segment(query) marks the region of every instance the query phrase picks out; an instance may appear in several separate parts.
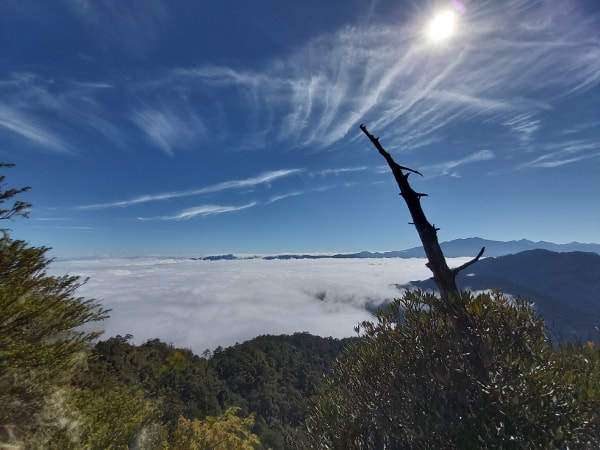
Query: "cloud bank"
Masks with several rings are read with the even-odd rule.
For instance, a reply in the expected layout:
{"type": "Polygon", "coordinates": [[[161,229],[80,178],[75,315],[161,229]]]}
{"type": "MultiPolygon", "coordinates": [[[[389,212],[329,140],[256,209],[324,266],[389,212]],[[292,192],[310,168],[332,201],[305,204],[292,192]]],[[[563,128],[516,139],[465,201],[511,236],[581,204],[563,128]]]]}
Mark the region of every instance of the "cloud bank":
{"type": "MultiPolygon", "coordinates": [[[[136,343],[155,338],[199,352],[221,346],[226,347],[262,334],[286,334],[303,331],[322,336],[344,337],[355,336],[354,327],[360,322],[373,316],[364,308],[400,296],[394,284],[427,278],[430,274],[423,259],[359,259],[279,260],[195,261],[187,259],[126,258],[58,261],[53,264],[52,272],[58,274],[68,273],[91,278],[77,293],[87,298],[95,298],[112,311],[109,319],[103,322],[104,338],[131,333],[136,343]]],[[[451,265],[461,264],[464,258],[457,258],[451,265]]]]}

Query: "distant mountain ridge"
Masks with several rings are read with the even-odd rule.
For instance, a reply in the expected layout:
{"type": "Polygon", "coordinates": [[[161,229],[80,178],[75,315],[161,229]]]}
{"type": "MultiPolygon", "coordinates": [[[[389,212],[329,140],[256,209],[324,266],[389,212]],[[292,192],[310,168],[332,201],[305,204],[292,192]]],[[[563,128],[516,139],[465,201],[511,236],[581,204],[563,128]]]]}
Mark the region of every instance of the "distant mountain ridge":
{"type": "MultiPolygon", "coordinates": [[[[600,254],[600,244],[575,242],[564,244],[559,244],[543,241],[536,242],[524,239],[516,241],[501,241],[491,240],[474,237],[442,242],[441,247],[446,257],[456,257],[475,256],[481,248],[485,246],[484,257],[493,257],[513,254],[529,250],[540,249],[556,252],[590,252],[600,254]]],[[[256,259],[272,260],[313,259],[333,258],[340,259],[373,258],[424,258],[425,254],[422,246],[404,250],[383,252],[374,252],[364,251],[356,253],[321,254],[285,254],[261,256],[237,256],[232,254],[216,255],[192,258],[196,260],[214,261],[221,260],[256,259]]]]}
{"type": "MultiPolygon", "coordinates": [[[[475,291],[498,289],[506,294],[534,302],[536,309],[544,319],[553,335],[562,339],[579,338],[583,340],[598,340],[599,336],[596,327],[600,326],[600,255],[592,252],[557,252],[541,249],[535,249],[514,254],[482,259],[458,275],[457,282],[460,289],[475,291]]],[[[407,288],[419,288],[425,290],[437,290],[433,279],[421,281],[414,281],[402,287],[407,288]]]]}
{"type": "MultiPolygon", "coordinates": [[[[454,257],[473,256],[477,254],[481,248],[485,246],[485,251],[484,256],[490,257],[501,256],[518,253],[529,250],[539,249],[557,252],[590,252],[600,254],[600,244],[575,242],[564,244],[557,244],[545,241],[538,241],[536,242],[524,239],[509,241],[501,241],[489,240],[476,237],[472,238],[458,239],[441,243],[440,245],[446,257],[454,257]]],[[[410,257],[426,257],[422,247],[415,247],[399,252],[403,255],[410,255],[410,257]]]]}

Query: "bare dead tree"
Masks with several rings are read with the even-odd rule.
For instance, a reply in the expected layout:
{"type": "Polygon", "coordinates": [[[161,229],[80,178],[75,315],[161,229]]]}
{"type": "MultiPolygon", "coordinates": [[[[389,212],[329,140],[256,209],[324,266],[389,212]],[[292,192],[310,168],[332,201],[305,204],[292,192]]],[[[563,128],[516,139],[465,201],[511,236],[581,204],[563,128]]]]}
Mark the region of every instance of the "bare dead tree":
{"type": "Polygon", "coordinates": [[[427,266],[432,272],[435,283],[440,291],[440,295],[446,306],[450,306],[454,309],[461,306],[458,301],[460,293],[456,283],[456,277],[459,272],[478,261],[486,250],[484,246],[475,258],[460,266],[452,269],[448,266],[438,241],[437,234],[438,229],[427,220],[420,203],[420,199],[428,195],[413,190],[408,181],[409,174],[413,173],[423,176],[420,172],[397,164],[392,157],[382,146],[377,138],[372,135],[362,123],[359,127],[386,160],[400,189],[400,194],[405,201],[420,238],[428,260],[427,266]]]}
{"type": "Polygon", "coordinates": [[[480,336],[473,332],[473,325],[465,304],[465,298],[461,294],[456,283],[456,276],[461,271],[478,261],[486,250],[484,246],[475,258],[458,267],[452,269],[448,266],[437,237],[438,229],[427,220],[420,203],[420,199],[427,195],[413,190],[408,181],[409,173],[415,173],[422,176],[420,172],[397,164],[392,157],[383,147],[377,138],[372,135],[362,123],[359,127],[386,160],[400,189],[400,194],[405,200],[425,251],[428,260],[427,267],[432,271],[434,280],[440,292],[442,308],[451,315],[457,331],[457,338],[464,340],[470,344],[471,350],[468,356],[471,360],[475,376],[480,380],[487,380],[487,370],[484,355],[483,344],[480,336]]]}

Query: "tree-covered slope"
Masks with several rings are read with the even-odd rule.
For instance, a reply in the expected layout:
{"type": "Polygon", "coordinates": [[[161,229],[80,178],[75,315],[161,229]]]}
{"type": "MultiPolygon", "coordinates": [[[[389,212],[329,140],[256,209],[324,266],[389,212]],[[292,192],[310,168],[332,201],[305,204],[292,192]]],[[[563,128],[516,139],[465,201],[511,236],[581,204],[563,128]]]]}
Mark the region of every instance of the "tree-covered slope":
{"type": "MultiPolygon", "coordinates": [[[[508,294],[534,302],[535,306],[546,322],[552,334],[563,339],[598,339],[596,328],[600,323],[600,255],[588,252],[570,252],[560,253],[538,249],[500,257],[483,259],[458,276],[457,281],[461,288],[476,291],[490,289],[500,289],[503,293],[508,294]]],[[[411,282],[411,286],[423,289],[436,289],[432,280],[411,282]]]]}
{"type": "Polygon", "coordinates": [[[130,343],[128,337],[119,336],[97,343],[92,351],[87,371],[81,373],[78,380],[80,386],[97,389],[124,386],[145,392],[147,396],[158,401],[162,420],[174,428],[179,418],[196,419],[223,413],[231,406],[240,407],[242,415],[255,414],[254,432],[258,435],[264,448],[286,449],[285,437],[304,422],[312,405],[311,398],[320,387],[333,361],[348,341],[314,336],[307,333],[297,333],[290,336],[262,336],[226,349],[218,348],[212,354],[196,355],[186,349],[179,349],[158,340],[152,340],[137,346],[130,343]]]}

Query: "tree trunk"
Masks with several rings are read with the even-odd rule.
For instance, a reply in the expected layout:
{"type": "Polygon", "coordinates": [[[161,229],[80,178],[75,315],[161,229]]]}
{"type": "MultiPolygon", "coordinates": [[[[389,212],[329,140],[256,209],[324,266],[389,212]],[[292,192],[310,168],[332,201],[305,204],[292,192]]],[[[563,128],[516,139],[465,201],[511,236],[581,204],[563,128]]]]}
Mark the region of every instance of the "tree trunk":
{"type": "Polygon", "coordinates": [[[443,308],[449,313],[454,323],[457,334],[457,338],[466,340],[472,349],[470,356],[474,372],[477,378],[483,382],[487,380],[488,375],[483,356],[483,345],[480,337],[473,333],[473,328],[470,317],[466,309],[465,298],[461,295],[456,283],[456,277],[459,272],[479,260],[485,251],[485,247],[482,248],[476,257],[464,264],[454,269],[449,268],[438,241],[437,234],[438,229],[429,223],[422,209],[420,202],[421,197],[428,196],[426,194],[415,192],[407,181],[411,172],[423,176],[420,172],[397,164],[386,150],[381,146],[379,139],[370,134],[365,126],[361,124],[360,128],[386,160],[393,173],[400,190],[401,195],[405,200],[425,251],[428,260],[427,267],[432,271],[434,280],[439,290],[443,308]]]}
{"type": "Polygon", "coordinates": [[[435,283],[440,291],[440,295],[446,306],[450,306],[454,309],[459,306],[460,292],[456,283],[456,277],[459,272],[477,261],[483,254],[485,248],[482,248],[478,255],[472,260],[457,268],[450,269],[446,261],[438,241],[437,234],[438,229],[428,222],[420,203],[420,198],[428,195],[426,194],[415,192],[409,184],[408,179],[410,173],[422,174],[417,171],[397,164],[389,153],[381,146],[379,139],[370,134],[366,127],[361,124],[360,128],[386,160],[393,174],[400,189],[400,194],[405,200],[418,233],[428,260],[427,266],[432,272],[435,283]]]}

